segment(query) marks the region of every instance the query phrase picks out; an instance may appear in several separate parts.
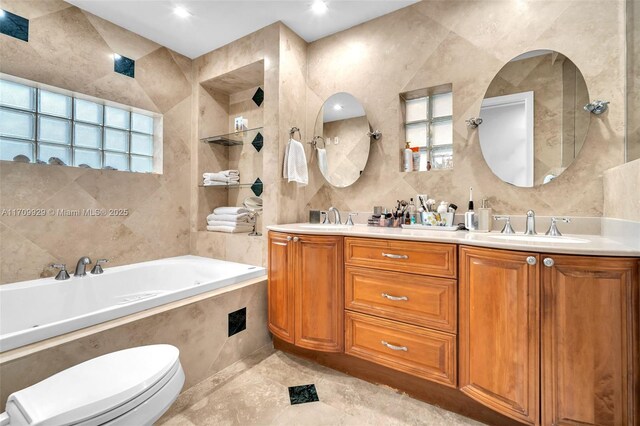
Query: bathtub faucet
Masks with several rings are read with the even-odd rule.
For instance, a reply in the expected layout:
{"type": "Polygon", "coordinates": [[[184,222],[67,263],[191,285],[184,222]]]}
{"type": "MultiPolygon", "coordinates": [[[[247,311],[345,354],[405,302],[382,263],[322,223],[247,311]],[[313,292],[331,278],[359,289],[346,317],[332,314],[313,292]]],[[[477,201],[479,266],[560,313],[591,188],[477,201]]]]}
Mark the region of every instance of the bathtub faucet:
{"type": "Polygon", "coordinates": [[[74,276],[78,277],[82,277],[86,276],[86,265],[88,265],[92,263],[91,259],[89,257],[83,256],[78,260],[74,274],[74,276]]]}

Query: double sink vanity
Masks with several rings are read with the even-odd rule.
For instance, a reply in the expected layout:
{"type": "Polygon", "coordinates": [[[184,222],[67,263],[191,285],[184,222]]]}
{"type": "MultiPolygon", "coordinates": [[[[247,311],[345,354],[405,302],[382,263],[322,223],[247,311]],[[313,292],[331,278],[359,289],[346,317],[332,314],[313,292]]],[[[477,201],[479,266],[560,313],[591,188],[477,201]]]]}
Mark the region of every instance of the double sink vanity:
{"type": "Polygon", "coordinates": [[[296,224],[269,226],[269,327],[276,347],[373,382],[389,385],[420,399],[491,424],[555,424],[632,425],[640,422],[639,349],[640,326],[638,297],[639,251],[601,236],[573,236],[551,237],[539,235],[426,231],[356,226],[296,224]]]}

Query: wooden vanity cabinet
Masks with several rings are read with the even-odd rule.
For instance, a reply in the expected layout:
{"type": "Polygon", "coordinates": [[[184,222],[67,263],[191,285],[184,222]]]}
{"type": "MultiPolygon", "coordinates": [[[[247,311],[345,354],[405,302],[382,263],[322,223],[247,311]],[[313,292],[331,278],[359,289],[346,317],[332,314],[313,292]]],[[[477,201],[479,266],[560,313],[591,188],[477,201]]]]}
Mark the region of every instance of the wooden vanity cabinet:
{"type": "Polygon", "coordinates": [[[639,348],[638,259],[553,255],[541,255],[542,285],[542,423],[546,425],[640,425],[640,399],[638,377],[639,348]]]}
{"type": "Polygon", "coordinates": [[[343,320],[343,237],[286,234],[270,231],[268,246],[268,316],[269,330],[276,336],[285,341],[307,349],[328,352],[341,352],[343,348],[344,325],[343,320]]]}
{"type": "Polygon", "coordinates": [[[538,276],[538,255],[528,253],[478,248],[460,247],[459,313],[459,387],[462,392],[496,411],[527,424],[539,424],[539,403],[540,341],[539,301],[540,287],[538,276]]]}
{"type": "Polygon", "coordinates": [[[461,391],[496,411],[527,424],[560,425],[635,425],[639,423],[638,366],[638,259],[551,255],[469,247],[460,248],[460,333],[459,362],[461,391]]]}

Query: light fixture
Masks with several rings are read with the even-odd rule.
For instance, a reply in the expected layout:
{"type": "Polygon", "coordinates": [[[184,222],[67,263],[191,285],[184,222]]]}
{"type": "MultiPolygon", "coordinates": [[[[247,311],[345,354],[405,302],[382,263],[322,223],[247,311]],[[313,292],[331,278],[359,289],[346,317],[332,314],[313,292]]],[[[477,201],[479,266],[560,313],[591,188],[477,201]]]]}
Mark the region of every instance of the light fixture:
{"type": "Polygon", "coordinates": [[[113,54],[113,59],[116,60],[116,61],[121,59],[122,58],[121,55],[120,55],[116,53],[113,54]]]}
{"type": "Polygon", "coordinates": [[[333,108],[334,110],[338,111],[343,109],[343,106],[339,104],[335,104],[333,108]]]}
{"type": "Polygon", "coordinates": [[[324,0],[314,0],[311,7],[312,11],[317,15],[321,15],[325,13],[328,9],[328,7],[324,0]]]}
{"type": "Polygon", "coordinates": [[[2,9],[0,9],[0,18],[4,18],[6,14],[4,10],[2,9]]]}
{"type": "Polygon", "coordinates": [[[173,10],[174,14],[175,14],[181,18],[185,19],[193,15],[185,8],[181,6],[175,6],[173,10]]]}

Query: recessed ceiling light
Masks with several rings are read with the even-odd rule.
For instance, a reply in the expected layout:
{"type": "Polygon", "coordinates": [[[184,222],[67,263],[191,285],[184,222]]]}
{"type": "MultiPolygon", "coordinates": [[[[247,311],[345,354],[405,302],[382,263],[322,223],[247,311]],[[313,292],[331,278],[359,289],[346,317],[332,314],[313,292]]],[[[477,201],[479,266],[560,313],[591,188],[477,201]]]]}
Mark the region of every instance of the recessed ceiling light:
{"type": "Polygon", "coordinates": [[[333,108],[335,109],[333,110],[339,111],[337,110],[342,110],[343,108],[343,106],[339,104],[335,104],[333,108]]]}
{"type": "Polygon", "coordinates": [[[328,9],[328,7],[326,3],[322,0],[314,0],[311,7],[312,10],[315,14],[320,15],[325,14],[328,9]]]}
{"type": "Polygon", "coordinates": [[[193,15],[185,8],[181,6],[175,6],[173,10],[174,14],[182,18],[187,18],[193,15]]]}

